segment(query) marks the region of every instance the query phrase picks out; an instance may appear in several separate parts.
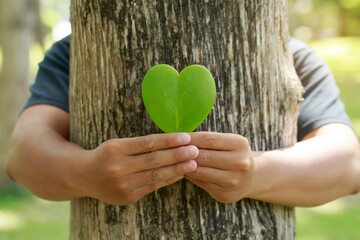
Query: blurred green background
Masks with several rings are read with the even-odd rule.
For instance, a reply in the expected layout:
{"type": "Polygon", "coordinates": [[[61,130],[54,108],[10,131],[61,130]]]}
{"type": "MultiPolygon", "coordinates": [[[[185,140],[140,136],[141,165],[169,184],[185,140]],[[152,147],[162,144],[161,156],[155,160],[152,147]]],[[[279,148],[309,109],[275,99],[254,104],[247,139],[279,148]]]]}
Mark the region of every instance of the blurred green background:
{"type": "MultiPolygon", "coordinates": [[[[360,138],[360,0],[289,0],[289,22],[291,35],[310,44],[324,59],[333,71],[341,91],[341,97],[358,135],[360,138]]],[[[19,32],[25,32],[29,37],[24,40],[28,50],[19,53],[21,58],[26,60],[25,67],[19,67],[20,63],[12,67],[17,71],[25,71],[23,84],[26,88],[33,80],[37,69],[37,65],[42,59],[46,50],[56,41],[70,33],[69,14],[69,0],[0,0],[0,73],[0,87],[6,88],[3,68],[6,64],[2,57],[6,55],[7,37],[14,33],[8,27],[15,21],[14,16],[26,16],[25,24],[15,24],[19,32]],[[4,9],[5,2],[8,6],[4,9]]],[[[68,202],[50,202],[35,197],[4,177],[4,169],[0,167],[0,240],[23,240],[68,239],[69,231],[69,217],[70,207],[68,202]]],[[[360,239],[360,194],[353,196],[345,197],[319,207],[311,208],[296,208],[297,220],[297,239],[303,240],[354,239],[360,239]]],[[[7,122],[0,120],[0,124],[3,128],[0,133],[1,139],[0,145],[7,147],[8,136],[14,120],[7,122]]],[[[24,96],[13,113],[16,117],[22,106],[26,101],[27,93],[11,92],[14,98],[15,94],[24,96]]],[[[6,110],[5,97],[0,88],[0,99],[2,110],[7,114],[11,110],[6,110]]],[[[4,160],[4,149],[0,155],[0,165],[4,160]]]]}

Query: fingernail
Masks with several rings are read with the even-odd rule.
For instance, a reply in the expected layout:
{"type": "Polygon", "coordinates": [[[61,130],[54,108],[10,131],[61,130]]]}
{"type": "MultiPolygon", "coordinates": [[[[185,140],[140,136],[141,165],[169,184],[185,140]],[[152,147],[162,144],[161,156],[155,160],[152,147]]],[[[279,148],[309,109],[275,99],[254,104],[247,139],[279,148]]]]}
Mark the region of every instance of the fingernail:
{"type": "Polygon", "coordinates": [[[184,170],[187,171],[194,171],[196,169],[197,165],[195,161],[193,160],[192,160],[184,166],[184,170]]]}
{"type": "Polygon", "coordinates": [[[183,133],[185,134],[178,135],[177,139],[180,144],[186,144],[190,142],[191,140],[191,138],[189,134],[183,133]]]}
{"type": "Polygon", "coordinates": [[[194,146],[190,146],[186,148],[185,153],[186,157],[189,158],[194,158],[196,157],[198,153],[198,149],[194,146]]]}

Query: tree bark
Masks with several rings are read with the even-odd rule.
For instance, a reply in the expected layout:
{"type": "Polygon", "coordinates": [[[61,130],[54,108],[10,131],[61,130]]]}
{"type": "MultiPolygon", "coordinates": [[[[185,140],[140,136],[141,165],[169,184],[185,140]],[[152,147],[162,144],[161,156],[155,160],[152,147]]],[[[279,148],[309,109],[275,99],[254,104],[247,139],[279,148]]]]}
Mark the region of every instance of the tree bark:
{"type": "MultiPolygon", "coordinates": [[[[146,112],[141,97],[141,82],[147,70],[156,64],[165,63],[173,66],[180,71],[190,64],[201,64],[208,68],[214,77],[217,89],[217,97],[211,113],[197,130],[236,133],[247,137],[253,150],[268,150],[288,146],[296,141],[296,125],[301,99],[302,88],[293,66],[292,57],[288,47],[287,7],[286,0],[229,0],[197,1],[193,0],[159,1],[72,0],[71,9],[72,30],[71,47],[70,97],[71,135],[72,141],[87,149],[92,149],[108,139],[138,136],[160,132],[146,112]]],[[[224,204],[214,201],[205,191],[184,180],[149,195],[129,206],[111,206],[89,197],[72,201],[71,228],[71,239],[294,239],[294,208],[245,199],[233,204],[224,204]]]]}
{"type": "Polygon", "coordinates": [[[5,0],[0,0],[0,44],[2,48],[3,56],[3,60],[2,71],[0,77],[0,167],[0,191],[9,187],[10,181],[5,173],[4,164],[7,154],[9,139],[17,118],[28,96],[28,86],[30,78],[29,67],[29,50],[33,40],[34,30],[34,26],[37,22],[38,18],[38,10],[39,6],[38,0],[13,0],[9,1],[5,0]]]}

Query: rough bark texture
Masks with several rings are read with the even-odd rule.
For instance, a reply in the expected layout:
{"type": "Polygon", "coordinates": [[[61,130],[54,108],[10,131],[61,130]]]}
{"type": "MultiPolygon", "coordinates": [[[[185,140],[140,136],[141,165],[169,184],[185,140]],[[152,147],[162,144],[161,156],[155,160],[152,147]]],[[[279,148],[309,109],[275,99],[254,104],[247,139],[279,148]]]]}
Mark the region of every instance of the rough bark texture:
{"type": "Polygon", "coordinates": [[[28,85],[30,77],[29,70],[29,49],[33,41],[34,29],[35,24],[38,23],[38,0],[13,0],[9,1],[5,0],[0,0],[0,44],[2,48],[3,56],[3,60],[2,71],[0,77],[0,190],[4,189],[9,187],[10,181],[5,173],[4,164],[7,152],[10,135],[22,107],[23,107],[28,95],[28,85]]]}
{"type": "MultiPolygon", "coordinates": [[[[285,0],[200,0],[129,1],[101,0],[72,0],[71,12],[72,24],[70,108],[72,140],[87,149],[94,148],[104,141],[111,138],[131,137],[160,132],[146,113],[141,96],[141,83],[144,75],[151,66],[161,63],[169,64],[180,70],[191,64],[205,65],[212,73],[216,82],[217,96],[212,112],[198,129],[204,131],[228,132],[240,134],[248,138],[253,150],[268,150],[290,145],[296,141],[296,124],[301,97],[301,85],[293,68],[291,54],[288,48],[288,32],[285,0]]],[[[86,198],[73,201],[71,219],[71,239],[290,239],[294,238],[294,212],[292,208],[246,199],[234,204],[222,204],[213,200],[208,194],[187,181],[183,181],[160,190],[129,206],[119,207],[108,205],[94,199],[86,198]]]]}

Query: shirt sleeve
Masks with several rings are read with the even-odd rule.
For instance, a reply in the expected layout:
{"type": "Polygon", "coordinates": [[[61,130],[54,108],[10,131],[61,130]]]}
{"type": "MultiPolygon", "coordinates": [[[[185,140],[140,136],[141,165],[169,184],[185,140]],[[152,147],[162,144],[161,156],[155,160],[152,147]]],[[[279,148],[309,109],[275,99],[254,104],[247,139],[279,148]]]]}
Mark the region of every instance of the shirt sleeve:
{"type": "Polygon", "coordinates": [[[300,140],[309,133],[319,127],[331,123],[342,123],[352,127],[351,123],[345,111],[344,105],[339,98],[339,90],[332,74],[330,70],[321,58],[306,44],[294,39],[291,39],[290,44],[290,48],[293,54],[295,67],[297,73],[304,87],[304,101],[300,109],[298,121],[298,140],[300,140]]]}
{"type": "Polygon", "coordinates": [[[26,108],[34,105],[41,104],[47,104],[55,106],[60,108],[65,111],[69,112],[68,88],[69,88],[69,63],[70,41],[70,36],[68,36],[54,44],[50,50],[45,54],[45,58],[39,65],[39,69],[36,76],[34,84],[30,88],[31,95],[25,107],[26,108]]]}

